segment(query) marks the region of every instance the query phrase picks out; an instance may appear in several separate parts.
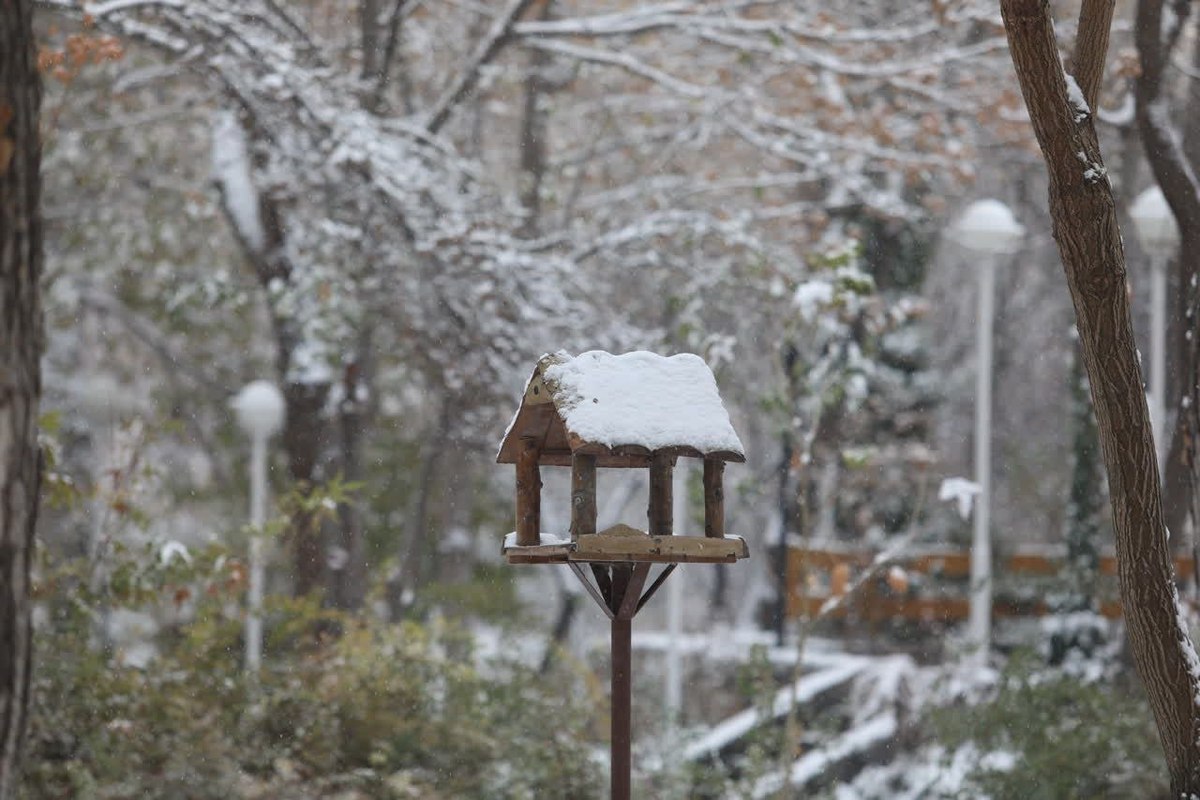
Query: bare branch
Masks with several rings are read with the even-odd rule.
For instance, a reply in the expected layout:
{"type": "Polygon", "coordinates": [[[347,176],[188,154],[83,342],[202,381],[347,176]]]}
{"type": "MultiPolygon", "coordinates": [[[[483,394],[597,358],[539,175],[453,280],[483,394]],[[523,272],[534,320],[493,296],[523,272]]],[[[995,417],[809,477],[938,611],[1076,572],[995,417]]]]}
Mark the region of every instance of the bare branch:
{"type": "Polygon", "coordinates": [[[539,41],[535,40],[527,43],[530,47],[583,61],[617,67],[637,76],[658,84],[671,91],[686,97],[699,99],[712,93],[711,89],[676,77],[645,62],[625,52],[612,52],[607,50],[579,45],[553,41],[539,41]]]}
{"type": "Polygon", "coordinates": [[[378,106],[390,76],[392,68],[399,50],[401,23],[409,11],[418,4],[405,0],[394,0],[392,11],[387,20],[387,33],[382,55],[375,77],[375,85],[372,92],[371,101],[372,106],[378,106]]]}
{"type": "Polygon", "coordinates": [[[453,110],[478,84],[481,69],[494,59],[512,36],[513,26],[535,0],[510,0],[509,4],[497,17],[489,31],[457,78],[438,100],[428,118],[426,129],[435,133],[441,129],[448,120],[453,110]]]}

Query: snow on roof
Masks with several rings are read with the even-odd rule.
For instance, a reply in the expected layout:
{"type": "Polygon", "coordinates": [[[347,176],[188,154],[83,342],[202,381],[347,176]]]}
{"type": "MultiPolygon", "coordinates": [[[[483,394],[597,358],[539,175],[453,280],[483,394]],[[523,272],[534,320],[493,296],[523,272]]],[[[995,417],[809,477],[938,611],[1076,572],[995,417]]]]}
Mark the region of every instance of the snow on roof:
{"type": "Polygon", "coordinates": [[[567,431],[585,442],[610,447],[634,445],[653,450],[669,447],[691,447],[705,454],[723,451],[744,456],[744,450],[719,395],[715,377],[705,361],[692,353],[666,357],[643,351],[615,355],[601,351],[590,351],[571,358],[565,354],[545,367],[542,374],[567,431]]]}

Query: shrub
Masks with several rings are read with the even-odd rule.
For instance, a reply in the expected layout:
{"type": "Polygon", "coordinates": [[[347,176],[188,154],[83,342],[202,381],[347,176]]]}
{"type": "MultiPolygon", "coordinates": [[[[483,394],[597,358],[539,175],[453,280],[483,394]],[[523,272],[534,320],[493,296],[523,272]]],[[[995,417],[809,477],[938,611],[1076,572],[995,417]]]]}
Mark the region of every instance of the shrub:
{"type": "MultiPolygon", "coordinates": [[[[105,607],[83,593],[42,595],[53,609],[51,624],[40,629],[23,797],[34,800],[68,797],[193,800],[239,797],[287,798],[343,797],[504,799],[593,797],[599,794],[601,781],[585,742],[594,709],[577,703],[570,673],[546,678],[521,665],[500,662],[477,665],[470,653],[470,637],[451,623],[391,625],[320,609],[314,601],[275,599],[268,607],[266,657],[258,680],[248,680],[241,669],[241,622],[228,611],[241,586],[214,580],[199,595],[193,620],[158,638],[160,656],[141,669],[118,666],[119,654],[96,646],[91,628],[105,607]]],[[[134,568],[132,582],[148,591],[155,585],[148,572],[134,568]]],[[[163,585],[168,597],[178,595],[180,588],[163,585]]],[[[229,562],[216,559],[203,569],[229,562]]]]}
{"type": "Polygon", "coordinates": [[[932,727],[939,740],[953,751],[974,743],[974,763],[969,778],[971,797],[983,794],[995,800],[1060,800],[1167,796],[1167,782],[1155,730],[1145,702],[1117,684],[1098,681],[1087,682],[1055,670],[1034,669],[1039,660],[1028,654],[1013,657],[992,700],[978,705],[940,709],[931,714],[932,727]]]}

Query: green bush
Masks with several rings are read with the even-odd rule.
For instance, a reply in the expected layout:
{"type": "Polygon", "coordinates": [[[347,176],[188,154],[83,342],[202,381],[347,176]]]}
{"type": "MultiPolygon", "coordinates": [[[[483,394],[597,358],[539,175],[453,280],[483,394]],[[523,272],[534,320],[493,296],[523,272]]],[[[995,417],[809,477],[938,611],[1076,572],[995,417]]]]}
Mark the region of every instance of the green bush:
{"type": "MultiPolygon", "coordinates": [[[[142,670],[119,666],[119,654],[97,647],[91,629],[98,610],[93,597],[45,595],[53,622],[38,633],[35,686],[22,797],[34,800],[69,797],[192,800],[247,798],[489,798],[583,798],[600,796],[602,781],[585,741],[596,710],[578,703],[574,675],[541,676],[521,665],[501,662],[478,665],[470,652],[470,636],[448,623],[391,625],[322,610],[313,602],[276,599],[268,608],[266,658],[258,681],[247,681],[241,667],[241,622],[227,611],[241,588],[222,579],[202,585],[195,620],[157,637],[161,655],[142,670]]],[[[144,570],[132,570],[131,582],[149,591],[155,583],[144,570]]],[[[163,585],[169,598],[180,589],[163,585]]]]}
{"type": "Polygon", "coordinates": [[[1105,682],[1085,682],[1055,670],[1038,669],[1038,659],[1025,655],[1014,657],[1003,675],[994,699],[980,705],[939,709],[930,715],[935,736],[952,751],[973,742],[978,752],[965,797],[987,796],[995,800],[1096,800],[1100,798],[1166,797],[1168,784],[1153,723],[1144,699],[1123,687],[1105,682]]]}

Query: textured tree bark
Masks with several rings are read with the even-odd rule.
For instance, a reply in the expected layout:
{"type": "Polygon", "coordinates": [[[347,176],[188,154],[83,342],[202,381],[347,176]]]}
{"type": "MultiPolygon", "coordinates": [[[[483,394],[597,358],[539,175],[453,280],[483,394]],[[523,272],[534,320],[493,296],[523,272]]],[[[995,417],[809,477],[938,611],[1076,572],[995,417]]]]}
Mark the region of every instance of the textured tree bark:
{"type": "MultiPolygon", "coordinates": [[[[1047,164],[1050,180],[1049,201],[1053,230],[1074,304],[1110,488],[1121,597],[1136,667],[1146,687],[1165,753],[1174,797],[1200,794],[1200,749],[1197,745],[1200,722],[1196,698],[1199,687],[1195,650],[1179,618],[1150,423],[1125,287],[1125,264],[1112,191],[1102,161],[1093,119],[1070,104],[1047,0],[1001,0],[1001,6],[1012,58],[1037,139],[1047,164]]],[[[1103,52],[1077,53],[1076,62],[1103,58],[1103,52]]]]}
{"type": "Polygon", "coordinates": [[[1072,60],[1071,70],[1090,108],[1096,108],[1098,96],[1104,72],[1104,63],[1110,37],[1111,21],[1115,0],[1082,0],[1076,37],[1075,56],[1072,60]]]}
{"type": "Polygon", "coordinates": [[[32,663],[30,607],[30,570],[37,514],[40,469],[37,430],[40,389],[40,356],[44,348],[39,284],[42,266],[42,242],[39,119],[41,94],[32,29],[32,4],[26,0],[0,0],[0,800],[15,797],[28,703],[32,663]]]}

